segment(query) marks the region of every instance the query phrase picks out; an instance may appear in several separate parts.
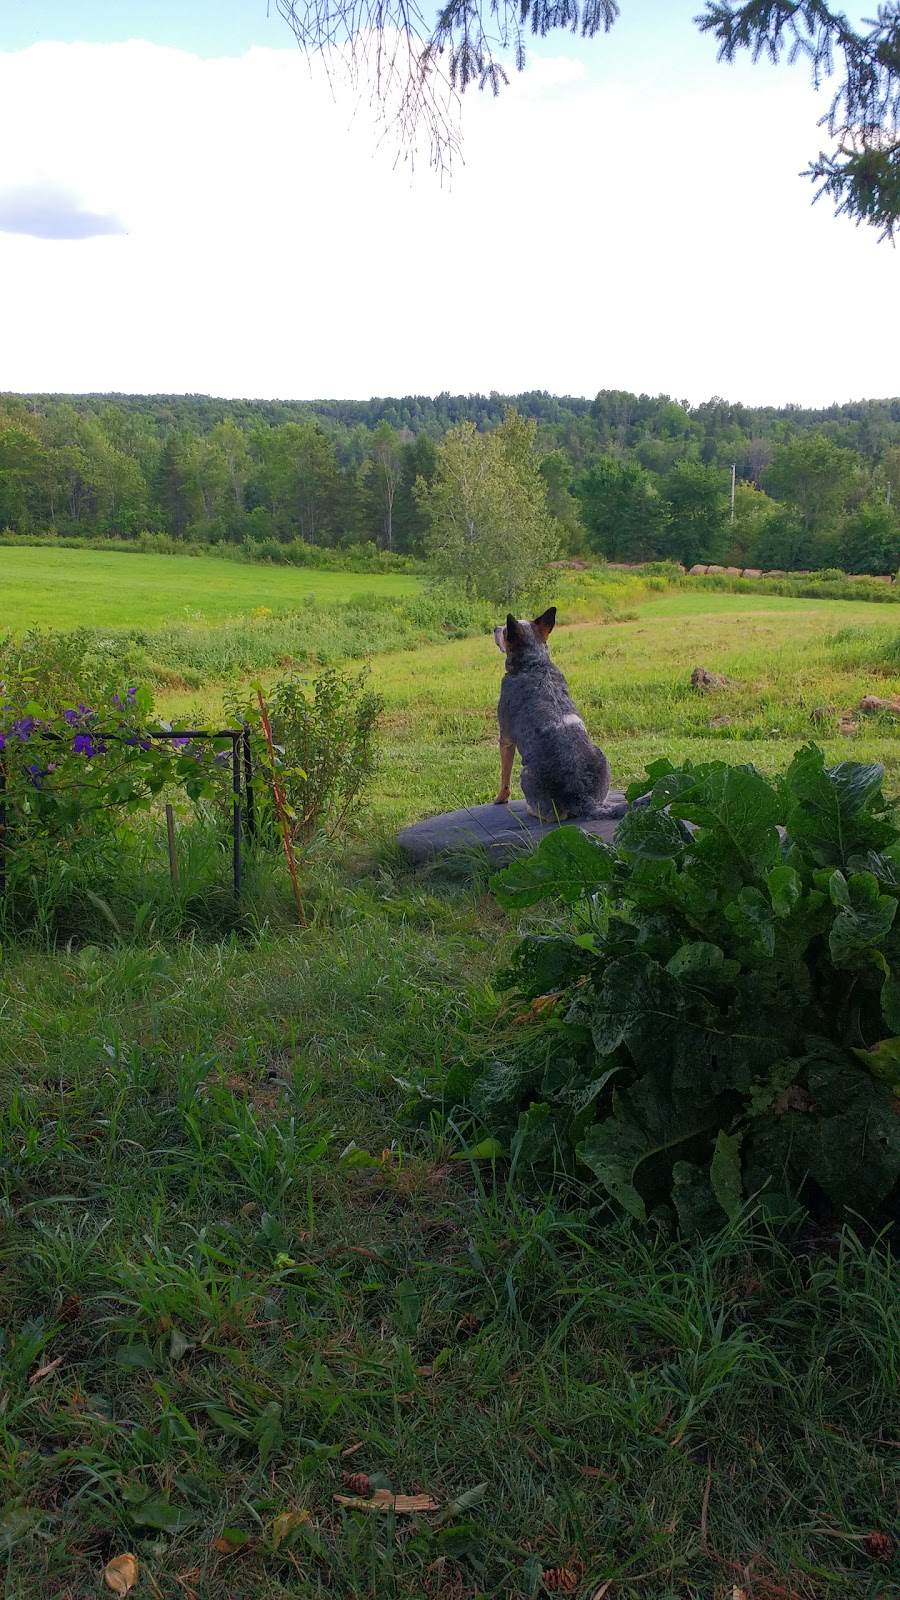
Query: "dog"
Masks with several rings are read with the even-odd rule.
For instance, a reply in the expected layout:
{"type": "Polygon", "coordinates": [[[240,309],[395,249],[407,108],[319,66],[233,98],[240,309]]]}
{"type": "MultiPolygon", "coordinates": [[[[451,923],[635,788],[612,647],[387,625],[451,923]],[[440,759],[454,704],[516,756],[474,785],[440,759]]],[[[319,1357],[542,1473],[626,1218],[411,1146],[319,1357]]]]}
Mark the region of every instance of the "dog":
{"type": "Polygon", "coordinates": [[[533,621],[518,620],[509,613],[505,625],[494,629],[495,644],[505,653],[506,665],[498,704],[501,786],[493,804],[508,803],[512,770],[517,748],[522,756],[521,785],[529,814],[543,821],[561,821],[568,817],[587,817],[599,814],[610,787],[610,768],[605,754],[593,743],[570,696],[564,676],[551,661],[546,641],[556,622],[556,607],[550,607],[533,621]]]}

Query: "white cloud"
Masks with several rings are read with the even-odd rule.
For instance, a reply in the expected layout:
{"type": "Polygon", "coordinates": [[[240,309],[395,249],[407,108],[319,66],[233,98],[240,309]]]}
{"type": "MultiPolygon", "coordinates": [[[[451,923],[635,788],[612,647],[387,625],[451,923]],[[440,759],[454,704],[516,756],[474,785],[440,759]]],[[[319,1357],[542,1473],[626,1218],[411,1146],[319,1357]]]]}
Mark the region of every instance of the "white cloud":
{"type": "Polygon", "coordinates": [[[498,101],[474,94],[464,104],[465,158],[447,187],[421,165],[412,178],[353,95],[333,97],[323,73],[295,51],[254,49],[242,57],[208,60],[142,43],[122,45],[47,44],[0,56],[0,192],[37,184],[76,194],[85,212],[124,218],[128,236],[52,240],[0,233],[0,267],[8,316],[0,359],[0,388],[151,391],[306,397],[532,388],[591,394],[603,386],[809,404],[900,391],[900,322],[889,309],[896,301],[898,256],[871,233],[834,220],[827,202],[811,209],[809,185],[796,176],[817,146],[820,104],[797,75],[717,70],[710,88],[605,83],[566,57],[541,60],[498,101]]]}
{"type": "Polygon", "coordinates": [[[22,234],[44,239],[80,239],[126,232],[123,223],[115,214],[92,211],[86,207],[75,191],[49,180],[38,179],[0,190],[0,232],[22,234]]]}

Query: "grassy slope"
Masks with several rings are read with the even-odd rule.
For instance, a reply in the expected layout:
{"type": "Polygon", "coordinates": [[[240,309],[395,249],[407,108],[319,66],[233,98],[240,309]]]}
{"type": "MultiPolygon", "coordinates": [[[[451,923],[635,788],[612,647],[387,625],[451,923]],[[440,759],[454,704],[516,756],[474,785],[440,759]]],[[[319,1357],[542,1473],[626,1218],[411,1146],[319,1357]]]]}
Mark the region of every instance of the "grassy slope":
{"type": "MultiPolygon", "coordinates": [[[[752,760],[769,772],[784,766],[797,745],[815,737],[834,759],[884,760],[891,782],[900,783],[900,747],[893,717],[859,718],[859,733],[850,740],[837,735],[838,716],[871,690],[886,698],[900,690],[900,664],[886,674],[840,663],[840,655],[828,641],[834,633],[851,628],[878,639],[899,633],[881,609],[873,605],[688,593],[642,604],[635,619],[598,626],[559,627],[551,646],[594,737],[611,757],[615,782],[622,785],[642,775],[647,762],[659,756],[752,760]],[[691,688],[690,675],[696,665],[728,675],[729,687],[704,698],[691,688]],[[822,725],[811,713],[830,704],[837,709],[822,725]],[[728,728],[710,729],[710,719],[726,715],[733,719],[728,728]]],[[[503,661],[487,636],[371,658],[372,682],[386,700],[384,759],[370,803],[386,825],[493,797],[497,782],[496,703],[503,661]]],[[[166,711],[221,715],[221,694],[212,689],[162,696],[166,711]]]]}
{"type": "Polygon", "coordinates": [[[207,557],[196,559],[76,550],[2,547],[0,551],[0,627],[13,625],[18,631],[37,624],[63,629],[84,625],[150,627],[197,616],[212,620],[234,617],[264,606],[276,611],[288,610],[313,593],[319,601],[348,599],[362,594],[407,595],[418,592],[421,580],[405,574],[373,575],[244,564],[207,557]]]}
{"type": "MultiPolygon", "coordinates": [[[[541,1569],[570,1565],[583,1598],[614,1578],[609,1600],[720,1600],[751,1571],[753,1600],[880,1600],[896,1590],[898,1569],[868,1559],[862,1536],[891,1523],[897,1495],[897,1286],[884,1252],[823,1239],[772,1251],[745,1226],[706,1252],[667,1249],[475,1174],[437,1134],[404,1118],[398,1078],[431,1078],[498,1025],[491,979],[515,932],[477,882],[406,874],[367,836],[364,859],[316,870],[309,888],[312,933],[286,931],[277,906],[254,940],[8,954],[0,975],[0,1068],[7,1111],[2,1127],[4,1376],[0,1431],[9,1553],[5,1595],[93,1595],[107,1554],[135,1548],[162,1596],[469,1600],[539,1594],[541,1569]],[[422,1519],[355,1513],[335,1504],[342,1470],[381,1473],[396,1491],[430,1491],[444,1508],[484,1483],[472,1505],[422,1519]],[[305,1513],[279,1550],[275,1517],[305,1513]],[[241,1555],[219,1544],[227,1527],[248,1537],[241,1555]],[[373,1153],[373,1166],[341,1153],[352,1140],[373,1153]]],[[[700,616],[677,599],[646,608],[637,622],[560,632],[555,653],[622,779],[662,749],[784,764],[820,702],[851,703],[871,681],[833,666],[825,638],[837,625],[869,626],[867,607],[725,603],[700,616]],[[735,678],[720,700],[749,738],[714,736],[705,724],[721,707],[694,697],[684,682],[698,662],[735,678]]],[[[495,779],[493,709],[500,663],[488,641],[465,641],[372,663],[389,708],[385,758],[373,801],[382,822],[486,795],[495,779]]],[[[894,752],[891,731],[834,742],[835,756],[894,752]]]]}

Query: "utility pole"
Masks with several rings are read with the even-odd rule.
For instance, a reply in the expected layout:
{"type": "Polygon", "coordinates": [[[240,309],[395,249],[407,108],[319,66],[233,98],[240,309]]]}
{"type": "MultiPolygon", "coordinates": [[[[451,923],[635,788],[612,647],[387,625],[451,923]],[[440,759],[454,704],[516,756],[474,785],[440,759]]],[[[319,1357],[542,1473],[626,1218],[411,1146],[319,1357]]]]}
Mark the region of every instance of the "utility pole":
{"type": "Polygon", "coordinates": [[[730,521],[733,526],[735,519],[735,502],[736,480],[736,464],[732,464],[732,470],[731,493],[731,510],[730,521]]]}

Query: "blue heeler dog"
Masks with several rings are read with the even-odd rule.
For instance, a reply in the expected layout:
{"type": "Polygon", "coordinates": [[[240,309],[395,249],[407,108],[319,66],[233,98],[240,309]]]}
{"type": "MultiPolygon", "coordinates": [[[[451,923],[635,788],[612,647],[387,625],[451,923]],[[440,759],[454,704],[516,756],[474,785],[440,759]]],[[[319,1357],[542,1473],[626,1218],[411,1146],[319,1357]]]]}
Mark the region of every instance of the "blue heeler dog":
{"type": "Polygon", "coordinates": [[[507,657],[498,707],[501,767],[501,785],[494,804],[505,804],[510,798],[510,782],[516,750],[522,755],[521,785],[529,813],[545,821],[597,815],[611,785],[608,759],[592,742],[570,696],[564,676],[551,661],[546,642],[556,620],[556,607],[551,607],[533,621],[518,620],[508,614],[505,626],[494,629],[495,642],[507,657]]]}

